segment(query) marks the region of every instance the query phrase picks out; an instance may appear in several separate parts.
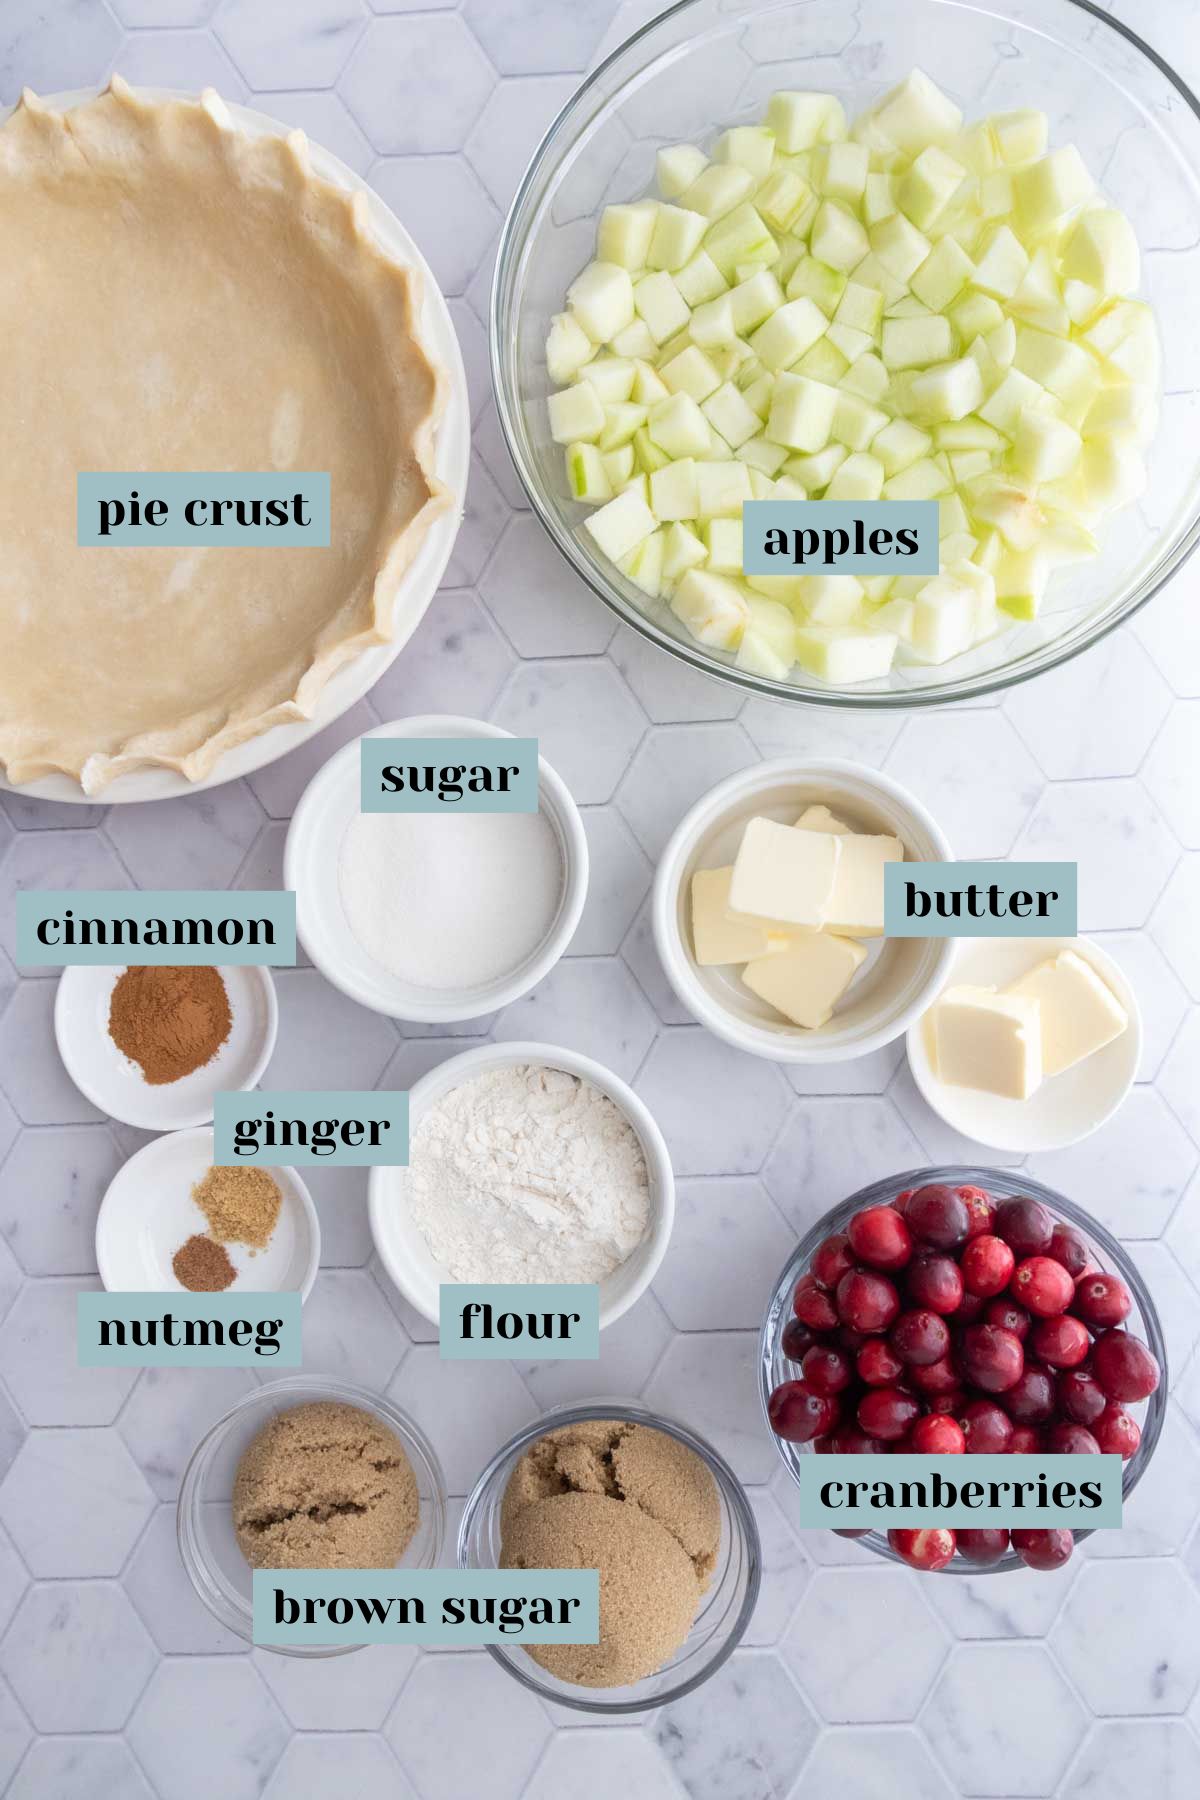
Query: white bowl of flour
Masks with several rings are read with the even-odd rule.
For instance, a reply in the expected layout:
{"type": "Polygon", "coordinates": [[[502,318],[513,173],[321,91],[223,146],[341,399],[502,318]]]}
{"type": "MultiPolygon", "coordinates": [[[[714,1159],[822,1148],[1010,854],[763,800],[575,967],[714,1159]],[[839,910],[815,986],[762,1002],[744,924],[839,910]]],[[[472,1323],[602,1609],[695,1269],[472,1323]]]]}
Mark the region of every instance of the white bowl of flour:
{"type": "Polygon", "coordinates": [[[447,1282],[598,1282],[601,1329],[621,1316],[649,1286],[665,1254],[674,1218],[674,1179],[665,1140],[652,1116],[626,1083],[602,1065],[570,1050],[534,1042],[486,1044],[449,1059],[417,1082],[410,1092],[410,1165],[374,1168],[370,1178],[370,1223],[378,1254],[397,1288],[422,1317],[438,1323],[440,1286],[447,1282]]]}

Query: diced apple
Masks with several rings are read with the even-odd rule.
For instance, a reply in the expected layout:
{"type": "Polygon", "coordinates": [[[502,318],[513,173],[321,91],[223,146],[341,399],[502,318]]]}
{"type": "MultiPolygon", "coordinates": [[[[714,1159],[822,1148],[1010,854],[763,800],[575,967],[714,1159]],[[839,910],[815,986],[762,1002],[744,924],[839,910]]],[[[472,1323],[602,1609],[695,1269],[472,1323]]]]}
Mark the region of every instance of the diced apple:
{"type": "Polygon", "coordinates": [[[1092,194],[1094,184],[1075,145],[1065,145],[1013,171],[1013,193],[1017,211],[1026,229],[1035,232],[1042,231],[1078,206],[1092,194]]]}
{"type": "Polygon", "coordinates": [[[1018,333],[1014,366],[1064,402],[1091,398],[1101,384],[1101,374],[1095,359],[1085,347],[1028,326],[1022,326],[1018,333]]]}
{"type": "Polygon", "coordinates": [[[701,410],[709,423],[732,449],[736,450],[761,432],[763,422],[734,383],[726,382],[704,401],[701,410]]]}
{"type": "Polygon", "coordinates": [[[895,419],[882,428],[872,441],[871,454],[882,464],[887,478],[895,476],[925,456],[932,449],[933,441],[929,434],[919,429],[907,420],[895,419]]]}
{"type": "Polygon", "coordinates": [[[896,276],[874,252],[870,251],[852,271],[853,278],[862,285],[878,288],[884,296],[885,308],[905,296],[909,292],[907,281],[896,276]]]}
{"type": "Polygon", "coordinates": [[[806,255],[798,262],[787,283],[787,297],[791,301],[805,296],[813,299],[829,317],[834,313],[847,284],[847,278],[840,270],[836,270],[812,256],[806,255]]]}
{"type": "Polygon", "coordinates": [[[599,449],[604,452],[612,451],[631,441],[637,431],[647,424],[647,408],[630,402],[605,407],[604,425],[597,440],[599,449]]]}
{"type": "Polygon", "coordinates": [[[811,453],[823,448],[830,436],[839,395],[837,389],[809,378],[785,373],[776,377],[767,429],[768,438],[794,449],[811,453]]]}
{"type": "Polygon", "coordinates": [[[936,498],[949,491],[952,484],[950,476],[931,458],[921,458],[885,481],[883,492],[883,499],[915,500],[936,498]]]}
{"type": "Polygon", "coordinates": [[[969,648],[973,640],[976,609],[976,594],[970,586],[948,575],[941,575],[925,583],[914,598],[910,651],[920,661],[932,664],[942,664],[969,648]]]}
{"type": "Polygon", "coordinates": [[[705,400],[721,386],[720,378],[711,361],[695,343],[661,366],[661,376],[669,391],[686,393],[699,403],[705,400]]]}
{"type": "MultiPolygon", "coordinates": [[[[743,671],[779,681],[786,680],[795,657],[788,655],[782,655],[771,640],[765,636],[751,623],[744,632],[735,657],[735,666],[743,671]]],[[[789,624],[794,638],[795,626],[789,617],[789,624]]]]}
{"type": "Polygon", "coordinates": [[[836,471],[850,454],[843,445],[829,443],[822,450],[810,455],[790,457],[784,466],[785,475],[796,482],[805,493],[809,495],[820,492],[825,489],[836,471]]]}
{"type": "Polygon", "coordinates": [[[815,185],[823,198],[834,199],[856,207],[862,202],[869,170],[869,152],[865,146],[849,141],[844,141],[819,148],[814,153],[813,170],[815,185]]]}
{"type": "Polygon", "coordinates": [[[939,450],[956,451],[982,450],[995,454],[1002,454],[1008,447],[1006,437],[992,425],[985,422],[976,415],[969,415],[962,420],[939,423],[934,430],[934,440],[939,450]]]}
{"type": "Polygon", "coordinates": [[[1010,299],[1021,283],[1029,264],[1029,256],[1023,245],[1006,223],[998,224],[984,241],[981,251],[975,261],[974,286],[985,294],[1000,299],[1010,299]]]}
{"type": "Polygon", "coordinates": [[[651,510],[659,521],[668,522],[695,519],[699,512],[695,461],[691,458],[681,458],[650,473],[649,484],[651,510]]]}
{"type": "Polygon", "coordinates": [[[1127,505],[1142,495],[1147,485],[1147,471],[1139,450],[1126,437],[1106,434],[1089,437],[1084,444],[1080,466],[1080,477],[1084,494],[1089,504],[1099,509],[1114,509],[1127,505]]]}
{"type": "Polygon", "coordinates": [[[740,641],[749,617],[749,602],[741,588],[725,577],[692,567],[683,574],[670,601],[671,610],[699,642],[715,648],[734,649],[740,641]]]}
{"type": "Polygon", "coordinates": [[[873,169],[867,176],[862,205],[862,216],[865,224],[870,226],[894,214],[897,210],[895,188],[892,173],[873,169]]]}
{"type": "Polygon", "coordinates": [[[807,363],[794,365],[807,373],[812,373],[818,378],[835,379],[840,383],[844,378],[845,368],[871,349],[874,341],[872,334],[862,330],[840,324],[835,321],[829,325],[827,336],[821,341],[834,348],[843,361],[836,377],[822,376],[819,370],[810,368],[807,363]]]}
{"type": "Polygon", "coordinates": [[[738,460],[745,462],[752,472],[757,471],[774,478],[788,458],[788,452],[785,447],[773,443],[761,433],[761,422],[755,417],[755,424],[759,433],[735,447],[735,454],[738,460]]]}
{"type": "Polygon", "coordinates": [[[555,442],[566,446],[578,442],[596,442],[605,426],[605,411],[603,403],[590,382],[584,380],[550,395],[548,402],[551,435],[555,442]]]}
{"type": "MultiPolygon", "coordinates": [[[[944,236],[933,248],[928,256],[911,277],[912,292],[934,313],[944,314],[974,275],[974,263],[954,238],[944,236]]],[[[971,332],[964,334],[966,342],[978,332],[971,332]]]]}
{"type": "Polygon", "coordinates": [[[755,177],[745,168],[726,163],[713,163],[706,167],[681,197],[681,204],[696,214],[705,217],[710,224],[722,218],[752,197],[756,186],[755,177]]]}
{"type": "Polygon", "coordinates": [[[962,126],[962,111],[919,69],[915,69],[878,103],[871,115],[876,126],[888,141],[899,150],[912,156],[926,145],[942,143],[955,136],[962,126]]]}
{"type": "Polygon", "coordinates": [[[850,629],[809,624],[796,630],[796,660],[804,669],[818,678],[838,686],[851,686],[882,677],[891,669],[898,641],[894,635],[884,632],[864,634],[850,629]]]}
{"type": "Polygon", "coordinates": [[[885,478],[884,465],[871,454],[859,452],[850,455],[835,474],[829,484],[824,497],[830,500],[850,500],[873,501],[880,498],[885,478]]]}
{"type": "Polygon", "coordinates": [[[906,173],[899,180],[896,190],[899,209],[921,231],[927,233],[942,216],[967,176],[967,172],[959,162],[935,144],[927,144],[914,159],[906,173]]]}
{"type": "Polygon", "coordinates": [[[914,413],[924,420],[934,422],[960,419],[977,409],[984,398],[984,382],[977,363],[970,356],[928,368],[913,379],[911,390],[914,413]]]}
{"type": "Polygon", "coordinates": [[[568,484],[574,498],[593,505],[601,504],[612,498],[612,487],[600,449],[594,443],[574,443],[566,449],[566,465],[568,484]]]}
{"type": "Polygon", "coordinates": [[[803,577],[800,603],[810,623],[831,626],[846,625],[856,621],[862,610],[863,600],[863,585],[857,577],[846,575],[827,574],[803,577]]]}
{"type": "Polygon", "coordinates": [[[723,275],[706,251],[701,248],[674,276],[676,286],[689,307],[696,308],[706,302],[714,299],[726,291],[727,284],[723,275]]]}
{"type": "Polygon", "coordinates": [[[656,159],[656,176],[660,192],[668,200],[675,200],[691,185],[707,164],[708,159],[704,152],[695,145],[685,143],[666,147],[658,151],[656,159]]]}
{"type": "Polygon", "coordinates": [[[642,269],[646,264],[658,208],[657,203],[641,201],[630,204],[617,204],[606,206],[601,215],[597,241],[597,253],[600,261],[617,264],[631,271],[642,269]]]}
{"type": "Polygon", "coordinates": [[[696,466],[697,494],[697,517],[705,520],[720,517],[740,517],[741,507],[752,495],[748,467],[735,459],[725,462],[698,462],[696,466]]]}
{"type": "Polygon", "coordinates": [[[845,286],[834,313],[835,323],[874,335],[880,324],[883,308],[883,295],[878,289],[868,287],[852,279],[845,286]]]}
{"type": "Polygon", "coordinates": [[[784,304],[784,294],[775,276],[770,270],[762,269],[732,288],[729,297],[735,329],[740,336],[747,336],[784,304]]]}
{"type": "Polygon", "coordinates": [[[885,319],[882,326],[881,359],[888,369],[920,368],[951,359],[954,348],[954,334],[949,319],[934,313],[922,317],[885,319]]]}
{"type": "Polygon", "coordinates": [[[696,401],[686,394],[676,394],[652,407],[649,412],[648,432],[655,445],[670,458],[702,457],[708,453],[710,445],[709,427],[696,401]]]}
{"type": "Polygon", "coordinates": [[[621,446],[614,450],[602,453],[602,463],[612,494],[623,489],[635,473],[636,461],[634,446],[630,443],[621,446]]]}
{"type": "Polygon", "coordinates": [[[773,131],[778,149],[789,155],[808,149],[818,144],[837,141],[846,135],[846,119],[841,103],[835,96],[825,93],[802,91],[779,91],[770,98],[766,115],[768,127],[773,131]]]}
{"type": "Polygon", "coordinates": [[[968,293],[949,308],[949,317],[961,341],[968,344],[977,336],[986,334],[1004,322],[1006,316],[997,300],[988,295],[976,291],[968,293]]]}
{"type": "MultiPolygon", "coordinates": [[[[761,588],[756,587],[754,597],[749,597],[750,627],[774,649],[776,654],[789,666],[794,659],[796,621],[789,604],[783,598],[768,594],[763,596],[761,588]]],[[[775,578],[758,578],[769,581],[775,578]]]]}
{"type": "Polygon", "coordinates": [[[988,123],[1001,160],[1008,165],[1017,165],[1032,162],[1044,155],[1048,139],[1048,120],[1043,112],[1026,109],[991,116],[988,123]]]}
{"type": "Polygon", "coordinates": [[[810,236],[811,254],[818,260],[846,274],[860,262],[870,247],[866,231],[855,214],[839,201],[825,200],[821,205],[814,220],[810,236]]]}
{"type": "Polygon", "coordinates": [[[765,372],[742,390],[746,402],[755,412],[759,419],[765,421],[769,415],[773,394],[775,377],[765,372]]]}
{"type": "Polygon", "coordinates": [[[727,516],[704,520],[701,530],[708,552],[706,567],[713,572],[740,576],[742,572],[743,544],[741,518],[727,516]]]}
{"type": "Polygon", "coordinates": [[[593,357],[595,348],[591,339],[574,317],[567,313],[561,313],[553,316],[546,344],[547,370],[551,381],[557,385],[565,384],[593,357]]]}
{"type": "Polygon", "coordinates": [[[663,574],[665,581],[676,582],[690,569],[703,565],[707,557],[707,551],[703,541],[683,522],[673,522],[666,528],[664,539],[663,574]]]}
{"type": "Polygon", "coordinates": [[[1081,430],[1085,437],[1106,433],[1113,435],[1127,435],[1134,444],[1146,441],[1153,432],[1156,412],[1153,390],[1143,384],[1129,383],[1103,387],[1090,404],[1081,430]]]}
{"type": "Polygon", "coordinates": [[[615,263],[596,261],[587,266],[569,287],[567,295],[568,309],[588,337],[596,344],[608,342],[634,318],[633,284],[628,270],[615,263]]]}
{"type": "Polygon", "coordinates": [[[882,400],[888,389],[889,383],[888,373],[878,356],[871,352],[865,352],[853,361],[850,368],[842,378],[842,385],[845,390],[856,394],[872,403],[877,403],[882,400]]]}
{"type": "Polygon", "coordinates": [[[838,329],[831,325],[826,333],[791,368],[790,373],[806,375],[811,379],[835,386],[840,386],[848,369],[848,360],[830,336],[838,329]]]}
{"type": "Polygon", "coordinates": [[[613,356],[596,356],[582,373],[582,378],[587,380],[604,405],[618,404],[630,399],[636,372],[635,366],[631,360],[613,356]]]}
{"type": "Polygon", "coordinates": [[[1014,361],[1017,341],[1015,324],[1011,318],[1005,318],[1002,323],[989,332],[984,340],[994,364],[1001,369],[1008,369],[1014,361]]]}
{"type": "Polygon", "coordinates": [[[1127,216],[1115,209],[1099,208],[1085,211],[1073,225],[1063,246],[1061,264],[1063,276],[1082,282],[1111,295],[1126,295],[1137,287],[1140,276],[1140,260],[1136,237],[1127,216]]]}
{"type": "Polygon", "coordinates": [[[706,251],[728,281],[739,265],[768,266],[779,259],[779,249],[776,240],[753,205],[746,203],[737,206],[709,227],[705,240],[706,251]]]}
{"type": "Polygon", "coordinates": [[[652,598],[657,598],[663,592],[664,534],[660,529],[650,535],[618,561],[618,566],[636,586],[652,598]]]}
{"type": "Polygon", "coordinates": [[[666,466],[670,459],[654,442],[648,430],[644,428],[636,432],[632,441],[638,468],[642,473],[647,475],[659,468],[666,466]]]}
{"type": "Polygon", "coordinates": [[[611,346],[614,354],[622,358],[637,361],[652,360],[657,352],[657,345],[643,318],[637,318],[614,336],[611,346]]]}
{"type": "Polygon", "coordinates": [[[1070,474],[1078,462],[1082,448],[1081,435],[1064,422],[1046,414],[1033,412],[1023,414],[1017,425],[1012,448],[1012,467],[1018,475],[1034,483],[1058,480],[1070,474]]]}
{"type": "Polygon", "coordinates": [[[614,562],[618,562],[654,531],[658,523],[648,504],[635,489],[630,488],[584,519],[584,528],[591,536],[600,550],[614,562]]]}
{"type": "Polygon", "coordinates": [[[659,271],[642,277],[632,288],[632,297],[637,312],[645,322],[657,344],[662,345],[687,326],[691,311],[670,274],[665,271],[659,271]]]}
{"type": "Polygon", "coordinates": [[[794,170],[780,169],[769,176],[758,189],[755,200],[757,210],[772,229],[781,233],[789,231],[812,197],[812,190],[808,182],[794,170]]]}
{"type": "Polygon", "coordinates": [[[653,270],[675,271],[683,268],[698,251],[709,223],[703,214],[685,207],[664,203],[658,206],[646,264],[653,270]]]}
{"type": "Polygon", "coordinates": [[[831,430],[832,437],[852,452],[864,452],[888,423],[888,414],[852,393],[843,390],[838,393],[831,430]]]}
{"type": "Polygon", "coordinates": [[[1041,554],[1035,550],[1015,551],[1010,549],[1003,552],[997,562],[994,574],[997,605],[1011,617],[1022,620],[1031,620],[1037,616],[1049,577],[1050,570],[1041,554]]]}
{"type": "MultiPolygon", "coordinates": [[[[907,284],[931,253],[932,243],[903,213],[898,212],[872,225],[869,235],[870,250],[879,261],[898,281],[907,284]]],[[[856,274],[856,279],[862,279],[861,274],[856,274]]]]}
{"type": "Polygon", "coordinates": [[[1010,367],[994,391],[978,409],[980,418],[1008,437],[1013,437],[1021,415],[1030,408],[1043,408],[1047,399],[1046,391],[1035,381],[1018,369],[1010,367]]]}
{"type": "Polygon", "coordinates": [[[773,372],[789,367],[825,333],[828,323],[826,316],[813,300],[804,297],[786,303],[760,326],[749,340],[752,349],[766,367],[773,372]]]}

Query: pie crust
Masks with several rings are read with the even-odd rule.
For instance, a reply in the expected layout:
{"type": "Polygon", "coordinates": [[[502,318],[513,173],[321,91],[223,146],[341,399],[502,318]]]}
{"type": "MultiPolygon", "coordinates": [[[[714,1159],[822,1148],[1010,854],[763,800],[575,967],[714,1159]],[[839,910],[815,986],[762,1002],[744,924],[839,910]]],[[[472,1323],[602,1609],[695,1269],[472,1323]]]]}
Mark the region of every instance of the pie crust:
{"type": "Polygon", "coordinates": [[[432,521],[454,502],[431,468],[436,430],[448,377],[420,336],[421,274],[396,262],[370,235],[366,194],[350,193],[313,174],[303,133],[254,137],[238,127],[213,91],[195,100],[147,101],[116,77],[105,94],[62,113],[27,92],[0,132],[0,406],[8,437],[0,478],[0,765],[14,785],[62,770],[92,794],[129,769],[159,765],[201,780],[225,751],[281,722],[310,718],[328,677],[361,650],[390,640],[399,583],[432,521]],[[331,547],[78,547],[75,475],[82,470],[330,471],[331,547]]]}

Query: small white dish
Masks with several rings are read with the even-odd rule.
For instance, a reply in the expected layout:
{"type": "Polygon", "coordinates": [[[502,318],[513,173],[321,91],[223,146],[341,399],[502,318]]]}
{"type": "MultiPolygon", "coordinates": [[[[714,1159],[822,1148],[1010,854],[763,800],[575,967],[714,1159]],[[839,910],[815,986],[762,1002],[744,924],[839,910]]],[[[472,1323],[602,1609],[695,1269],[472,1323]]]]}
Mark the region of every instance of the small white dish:
{"type": "Polygon", "coordinates": [[[1129,1027],[1115,1040],[1062,1074],[1044,1080],[1027,1101],[1019,1101],[941,1082],[936,1072],[932,1009],[910,1026],[906,1039],[908,1059],[916,1085],[932,1109],[957,1132],[988,1148],[1022,1154],[1060,1149],[1081,1141],[1105,1123],[1118,1109],[1136,1078],[1142,1047],[1142,1025],[1136,996],[1120,965],[1093,941],[1083,938],[976,938],[959,940],[952,984],[1004,988],[1044,960],[1070,948],[1092,965],[1128,1013],[1129,1027]]]}
{"type": "MultiPolygon", "coordinates": [[[[486,1044],[448,1059],[419,1080],[409,1094],[410,1137],[414,1136],[423,1114],[444,1095],[470,1079],[497,1069],[524,1064],[563,1070],[593,1085],[614,1102],[636,1132],[645,1158],[649,1183],[650,1213],[646,1235],[630,1256],[599,1284],[599,1323],[601,1330],[621,1317],[651,1284],[666,1252],[674,1221],[674,1177],[666,1142],[653,1116],[629,1086],[614,1073],[586,1056],[553,1045],[525,1041],[486,1044]]],[[[407,1169],[382,1165],[370,1171],[369,1212],[372,1235],[381,1260],[400,1293],[427,1321],[439,1323],[439,1286],[453,1279],[433,1256],[421,1231],[409,1218],[406,1205],[407,1169]]]]}
{"type": "MultiPolygon", "coordinates": [[[[172,1258],[190,1236],[207,1234],[207,1223],[191,1192],[213,1165],[214,1134],[205,1128],[160,1136],[134,1154],[111,1181],[101,1204],[96,1229],[97,1268],[107,1291],[184,1291],[173,1273],[172,1258]]],[[[230,1244],[224,1246],[238,1273],[228,1291],[298,1292],[306,1300],[315,1281],[320,1257],[320,1231],[316,1212],[307,1188],[292,1168],[272,1167],[268,1171],[281,1189],[282,1202],[276,1227],[266,1247],[253,1254],[246,1245],[230,1244]]]]}
{"type": "Polygon", "coordinates": [[[948,976],[953,958],[953,939],[863,939],[868,955],[828,1024],[813,1031],[791,1024],[745,986],[736,965],[701,967],[694,958],[691,934],[691,877],[698,870],[725,866],[735,858],[747,821],[763,815],[791,825],[807,805],[823,804],[855,829],[899,837],[910,861],[948,861],[952,854],[946,838],[929,813],[909,792],[886,776],[847,761],[784,758],[761,763],[718,784],[686,814],[665,849],[655,877],[652,921],[658,952],[673,990],[695,1019],[735,1047],[780,1063],[811,1064],[845,1061],[872,1053],[896,1038],[932,1003],[948,976]]]}
{"type": "Polygon", "coordinates": [[[220,966],[218,970],[226,988],[231,1014],[230,1035],[210,1062],[175,1082],[150,1085],[136,1065],[119,1050],[107,1030],[111,995],[123,967],[73,965],[64,969],[59,981],[54,1012],[55,1033],[60,1056],[76,1087],[96,1106],[120,1122],[154,1131],[180,1130],[205,1124],[213,1120],[215,1095],[220,1091],[251,1089],[261,1080],[275,1047],[278,1025],[277,995],[269,969],[255,965],[220,966]]]}
{"type": "MultiPolygon", "coordinates": [[[[564,874],[557,912],[542,943],[516,968],[491,983],[453,990],[424,987],[405,981],[377,962],[356,938],[346,918],[339,890],[339,855],[344,834],[360,808],[360,742],[358,738],[338,751],[317,773],[300,799],[286,837],[283,884],[296,892],[297,932],[311,959],[329,981],[361,1005],[405,1021],[441,1024],[476,1018],[500,1009],[536,987],[563,954],[578,925],[588,886],[588,847],[580,812],[564,783],[543,757],[539,759],[539,807],[555,833],[564,874]]],[[[384,724],[363,735],[370,737],[506,738],[514,735],[486,722],[453,715],[423,715],[384,724]]]]}

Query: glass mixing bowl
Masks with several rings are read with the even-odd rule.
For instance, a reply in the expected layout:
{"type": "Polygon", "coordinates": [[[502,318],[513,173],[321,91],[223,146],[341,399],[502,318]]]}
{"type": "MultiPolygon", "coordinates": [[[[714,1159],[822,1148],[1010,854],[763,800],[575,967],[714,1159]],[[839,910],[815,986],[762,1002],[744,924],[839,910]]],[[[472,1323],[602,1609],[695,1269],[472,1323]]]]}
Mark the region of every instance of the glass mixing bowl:
{"type": "MultiPolygon", "coordinates": [[[[1072,1225],[1086,1239],[1096,1265],[1120,1275],[1134,1301],[1126,1325],[1132,1336],[1142,1339],[1157,1360],[1161,1373],[1158,1387],[1147,1401],[1127,1408],[1141,1426],[1141,1439],[1136,1453],[1124,1464],[1122,1487],[1126,1503],[1149,1463],[1166,1419],[1168,1372],[1165,1342],[1155,1305],[1139,1272],[1124,1247],[1080,1207],[1052,1189],[1018,1172],[957,1165],[905,1171],[870,1185],[832,1208],[806,1233],[779,1277],[763,1326],[760,1341],[760,1395],[765,1420],[769,1395],[780,1382],[797,1377],[797,1366],[782,1354],[781,1335],[791,1313],[792,1296],[797,1280],[808,1269],[814,1252],[826,1236],[844,1231],[851,1216],[862,1208],[893,1202],[903,1191],[929,1183],[979,1186],[1000,1199],[1026,1194],[1042,1202],[1055,1217],[1072,1225]]],[[[956,1555],[940,1574],[981,1576],[1026,1566],[1011,1549],[996,1564],[980,1566],[956,1555]]],[[[788,1442],[771,1431],[768,1419],[767,1428],[786,1467],[798,1483],[800,1458],[813,1453],[811,1445],[788,1442]]],[[[893,1562],[904,1563],[890,1547],[885,1532],[870,1532],[858,1542],[893,1562]]],[[[1077,1544],[1092,1533],[1078,1528],[1074,1533],[1077,1544]]]]}
{"type": "Polygon", "coordinates": [[[524,178],[504,229],[493,290],[491,352],[497,402],[508,445],[534,510],[567,560],[600,598],[644,636],[704,672],[769,698],[865,709],[929,705],[986,694],[1031,677],[1075,655],[1129,617],[1163,585],[1200,539],[1200,439],[1192,424],[1200,377],[1200,343],[1194,330],[1192,297],[1200,288],[1200,105],[1178,75],[1127,27],[1083,0],[866,0],[850,9],[840,0],[684,0],[631,37],[586,80],[548,131],[524,178]],[[1074,141],[1107,198],[1134,219],[1142,251],[1142,296],[1155,307],[1166,369],[1161,420],[1148,454],[1149,484],[1142,501],[1117,513],[1103,530],[1098,558],[1054,574],[1041,616],[940,667],[898,667],[884,680],[840,690],[808,677],[783,682],[734,669],[730,654],[704,649],[660,601],[649,601],[578,529],[588,510],[567,494],[562,449],[549,439],[544,345],[551,315],[562,309],[568,284],[592,256],[600,210],[651,191],[657,148],[684,139],[710,144],[721,129],[760,117],[771,92],[782,87],[835,92],[853,118],[916,65],[960,104],[967,118],[1020,107],[1041,108],[1051,120],[1051,145],[1074,141]]]}

